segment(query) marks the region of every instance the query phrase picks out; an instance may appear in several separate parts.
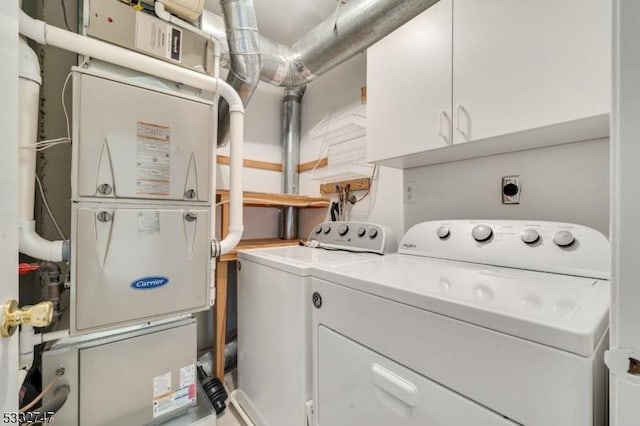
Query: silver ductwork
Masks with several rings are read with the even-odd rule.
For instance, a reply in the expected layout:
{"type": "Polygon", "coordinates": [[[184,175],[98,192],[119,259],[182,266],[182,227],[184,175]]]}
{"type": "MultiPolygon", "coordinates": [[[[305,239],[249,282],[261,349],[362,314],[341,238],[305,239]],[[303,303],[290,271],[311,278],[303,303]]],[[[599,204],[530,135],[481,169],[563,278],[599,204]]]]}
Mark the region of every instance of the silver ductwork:
{"type": "MultiPolygon", "coordinates": [[[[258,85],[260,73],[262,68],[260,38],[258,32],[253,0],[220,0],[226,31],[226,35],[229,51],[230,70],[226,80],[238,93],[246,107],[258,85]]],[[[229,119],[229,107],[227,102],[221,98],[219,102],[218,119],[218,146],[226,145],[228,141],[230,124],[229,119]]]]}
{"type": "MultiPolygon", "coordinates": [[[[257,85],[258,79],[274,85],[291,88],[303,86],[372,45],[437,2],[439,0],[351,0],[341,7],[337,15],[331,15],[290,47],[258,35],[252,0],[221,0],[229,42],[229,51],[232,73],[237,73],[238,77],[230,77],[229,83],[241,90],[240,96],[246,104],[257,85]],[[261,49],[261,55],[255,55],[261,49]]],[[[219,117],[219,141],[225,141],[223,136],[227,134],[228,115],[221,107],[219,117]]]]}
{"type": "MultiPolygon", "coordinates": [[[[289,88],[285,89],[285,95],[283,99],[282,110],[282,125],[281,129],[283,152],[283,192],[286,194],[299,194],[299,174],[297,168],[299,163],[300,157],[301,119],[301,103],[305,88],[305,86],[297,88],[289,88]]],[[[281,215],[280,237],[284,239],[294,239],[298,237],[298,209],[290,206],[283,208],[281,215]]]]}
{"type": "Polygon", "coordinates": [[[366,49],[437,2],[439,0],[351,0],[341,7],[337,16],[331,15],[289,48],[280,44],[261,39],[263,46],[263,67],[260,78],[275,85],[287,87],[297,87],[306,84],[366,49]]]}

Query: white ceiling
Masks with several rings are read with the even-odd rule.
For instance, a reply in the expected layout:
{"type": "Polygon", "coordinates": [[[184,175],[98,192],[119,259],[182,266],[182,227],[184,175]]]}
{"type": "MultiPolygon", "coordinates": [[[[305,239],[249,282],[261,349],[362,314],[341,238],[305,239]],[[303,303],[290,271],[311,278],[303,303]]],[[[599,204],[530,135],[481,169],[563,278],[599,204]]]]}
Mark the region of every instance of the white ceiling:
{"type": "MultiPolygon", "coordinates": [[[[255,0],[254,5],[260,34],[275,41],[288,45],[292,44],[326,18],[334,13],[337,5],[336,0],[255,0]]],[[[221,11],[218,0],[206,0],[205,8],[220,15],[221,11]]]]}

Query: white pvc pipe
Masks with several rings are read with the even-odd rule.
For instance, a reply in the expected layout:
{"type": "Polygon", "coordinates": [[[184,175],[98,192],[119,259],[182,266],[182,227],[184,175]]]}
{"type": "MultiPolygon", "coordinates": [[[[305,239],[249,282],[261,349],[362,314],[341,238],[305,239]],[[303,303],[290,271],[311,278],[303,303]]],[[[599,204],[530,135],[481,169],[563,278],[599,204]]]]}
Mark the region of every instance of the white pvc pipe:
{"type": "Polygon", "coordinates": [[[30,222],[34,220],[35,175],[36,165],[36,152],[35,147],[28,145],[33,145],[38,139],[37,133],[38,125],[39,103],[39,93],[40,85],[32,80],[20,77],[19,80],[19,142],[19,184],[20,188],[19,195],[18,217],[20,222],[30,222]]]}
{"type": "MultiPolygon", "coordinates": [[[[220,242],[221,252],[215,255],[224,254],[232,250],[240,239],[243,231],[242,186],[243,159],[242,155],[244,108],[241,99],[235,90],[223,80],[190,70],[94,39],[90,38],[49,25],[42,21],[36,20],[21,12],[19,24],[19,30],[21,34],[38,42],[60,48],[127,68],[168,80],[178,82],[192,87],[217,93],[227,101],[235,118],[232,124],[230,166],[231,181],[230,192],[230,215],[229,234],[220,242]]],[[[212,188],[214,201],[215,188],[212,188]]]]}
{"type": "Polygon", "coordinates": [[[38,119],[40,98],[39,94],[41,81],[39,64],[37,56],[21,36],[19,42],[20,67],[19,76],[19,136],[18,140],[19,154],[19,199],[18,203],[19,251],[24,254],[37,259],[56,262],[66,260],[67,252],[63,241],[49,241],[40,237],[35,231],[34,210],[36,159],[36,151],[33,145],[37,140],[38,119]]]}

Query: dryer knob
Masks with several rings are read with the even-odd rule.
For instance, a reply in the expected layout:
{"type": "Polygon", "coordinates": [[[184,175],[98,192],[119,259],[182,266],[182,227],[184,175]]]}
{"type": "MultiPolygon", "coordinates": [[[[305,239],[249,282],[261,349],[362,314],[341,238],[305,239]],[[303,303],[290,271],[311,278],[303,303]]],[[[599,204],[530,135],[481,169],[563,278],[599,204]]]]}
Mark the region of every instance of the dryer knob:
{"type": "Polygon", "coordinates": [[[362,237],[366,235],[366,229],[363,227],[359,227],[357,231],[357,233],[358,237],[362,237]]]}
{"type": "Polygon", "coordinates": [[[338,232],[340,236],[343,236],[347,234],[349,230],[349,226],[345,224],[343,224],[339,227],[338,232]]]}
{"type": "Polygon", "coordinates": [[[524,243],[529,244],[533,244],[539,240],[540,236],[537,230],[529,228],[522,231],[521,235],[521,239],[524,243]]]}
{"type": "Polygon", "coordinates": [[[569,246],[573,244],[575,240],[574,236],[568,231],[559,231],[554,234],[553,240],[555,244],[561,247],[565,247],[569,246]]]}
{"type": "Polygon", "coordinates": [[[472,236],[475,240],[479,242],[483,242],[489,240],[491,237],[493,233],[492,229],[489,226],[485,225],[476,225],[472,230],[472,236]]]}
{"type": "Polygon", "coordinates": [[[441,239],[445,239],[446,238],[450,235],[450,231],[448,227],[444,226],[440,226],[437,230],[436,232],[438,237],[441,239]]]}
{"type": "Polygon", "coordinates": [[[316,227],[315,230],[315,234],[319,234],[321,233],[323,228],[322,227],[321,225],[320,225],[316,227]]]}
{"type": "Polygon", "coordinates": [[[371,239],[372,239],[376,238],[378,234],[378,230],[375,228],[371,228],[368,234],[371,239]]]}
{"type": "Polygon", "coordinates": [[[331,226],[329,225],[325,225],[324,224],[323,229],[324,234],[329,234],[331,231],[331,226]]]}

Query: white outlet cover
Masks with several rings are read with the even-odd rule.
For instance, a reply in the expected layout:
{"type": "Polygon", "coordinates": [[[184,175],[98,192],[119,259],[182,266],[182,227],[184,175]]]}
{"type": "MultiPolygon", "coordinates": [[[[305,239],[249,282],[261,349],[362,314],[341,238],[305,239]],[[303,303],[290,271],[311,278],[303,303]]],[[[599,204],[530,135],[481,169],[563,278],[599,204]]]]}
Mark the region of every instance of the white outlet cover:
{"type": "Polygon", "coordinates": [[[405,182],[404,185],[404,195],[403,199],[405,204],[415,204],[417,195],[417,186],[416,182],[405,182]]]}

